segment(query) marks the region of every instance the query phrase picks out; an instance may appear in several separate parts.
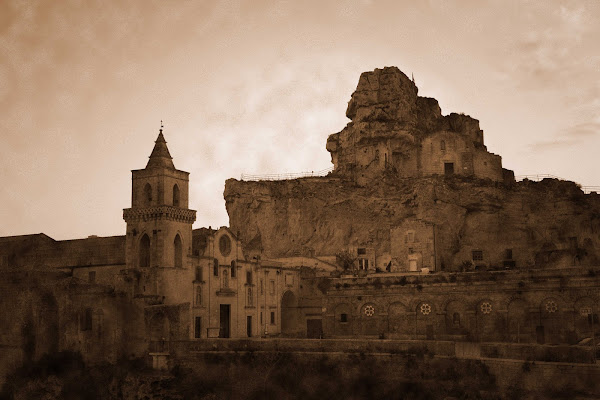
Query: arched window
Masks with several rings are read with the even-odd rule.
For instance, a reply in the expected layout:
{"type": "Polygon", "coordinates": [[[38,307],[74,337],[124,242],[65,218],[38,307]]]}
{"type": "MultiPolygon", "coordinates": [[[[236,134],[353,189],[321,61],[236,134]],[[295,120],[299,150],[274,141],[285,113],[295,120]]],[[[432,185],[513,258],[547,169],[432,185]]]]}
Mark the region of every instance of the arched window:
{"type": "Polygon", "coordinates": [[[152,188],[150,184],[149,183],[145,183],[147,184],[144,187],[144,197],[145,205],[150,205],[152,201],[152,188]]]}
{"type": "Polygon", "coordinates": [[[440,150],[442,150],[442,151],[446,150],[446,144],[444,140],[443,139],[440,143],[440,150]]]}
{"type": "Polygon", "coordinates": [[[150,240],[148,235],[144,234],[141,239],[139,245],[139,267],[150,267],[150,240]]]}
{"type": "Polygon", "coordinates": [[[176,268],[180,268],[183,266],[182,253],[182,242],[179,234],[178,233],[175,237],[174,242],[174,265],[176,268]]]}
{"type": "Polygon", "coordinates": [[[177,184],[176,183],[173,187],[173,206],[178,207],[180,206],[180,192],[179,188],[177,184]]]}

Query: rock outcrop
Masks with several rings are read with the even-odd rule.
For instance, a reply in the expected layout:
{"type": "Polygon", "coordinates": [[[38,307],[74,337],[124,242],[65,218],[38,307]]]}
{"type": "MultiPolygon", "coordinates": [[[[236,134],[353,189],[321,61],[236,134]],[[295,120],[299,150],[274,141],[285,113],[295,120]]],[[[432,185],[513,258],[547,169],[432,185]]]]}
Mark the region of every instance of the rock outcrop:
{"type": "Polygon", "coordinates": [[[224,194],[231,227],[253,252],[261,252],[267,257],[314,254],[331,255],[349,249],[356,255],[369,254],[368,268],[386,268],[390,270],[417,270],[421,268],[456,270],[479,267],[500,268],[587,265],[598,263],[600,254],[600,196],[593,194],[585,195],[575,183],[555,180],[514,182],[513,172],[502,169],[500,157],[487,152],[478,121],[465,115],[453,114],[443,117],[436,99],[419,97],[415,84],[395,67],[363,73],[348,105],[347,116],[353,120],[340,132],[329,136],[327,143],[335,168],[331,175],[291,180],[247,182],[231,179],[227,180],[224,194]]]}

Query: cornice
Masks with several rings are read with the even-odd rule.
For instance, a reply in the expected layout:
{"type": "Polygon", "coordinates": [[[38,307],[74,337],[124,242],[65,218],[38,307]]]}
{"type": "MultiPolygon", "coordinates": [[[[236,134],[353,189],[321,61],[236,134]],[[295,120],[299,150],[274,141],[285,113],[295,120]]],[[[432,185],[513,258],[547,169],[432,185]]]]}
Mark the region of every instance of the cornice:
{"type": "Polygon", "coordinates": [[[188,209],[165,205],[160,206],[147,207],[123,209],[123,218],[127,223],[152,220],[168,220],[193,224],[192,223],[196,220],[196,211],[188,209]]]}

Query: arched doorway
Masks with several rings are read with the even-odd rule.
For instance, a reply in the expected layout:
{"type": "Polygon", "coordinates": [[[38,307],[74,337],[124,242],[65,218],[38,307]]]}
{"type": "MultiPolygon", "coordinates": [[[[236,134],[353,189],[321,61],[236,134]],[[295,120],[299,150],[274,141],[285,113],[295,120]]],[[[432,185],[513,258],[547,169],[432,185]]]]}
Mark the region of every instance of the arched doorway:
{"type": "Polygon", "coordinates": [[[297,299],[293,292],[288,290],[284,294],[282,298],[281,313],[281,328],[283,334],[288,334],[295,333],[298,328],[297,303],[297,299]]]}

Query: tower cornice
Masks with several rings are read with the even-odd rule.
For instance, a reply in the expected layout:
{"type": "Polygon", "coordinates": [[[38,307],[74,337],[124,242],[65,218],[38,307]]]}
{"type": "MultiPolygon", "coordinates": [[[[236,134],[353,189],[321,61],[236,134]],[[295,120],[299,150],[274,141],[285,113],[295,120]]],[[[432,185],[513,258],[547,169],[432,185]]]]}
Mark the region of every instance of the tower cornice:
{"type": "Polygon", "coordinates": [[[123,219],[128,223],[133,222],[153,220],[167,220],[187,223],[192,224],[196,219],[196,210],[192,210],[183,208],[166,205],[158,206],[135,208],[128,208],[123,210],[123,219]]]}

